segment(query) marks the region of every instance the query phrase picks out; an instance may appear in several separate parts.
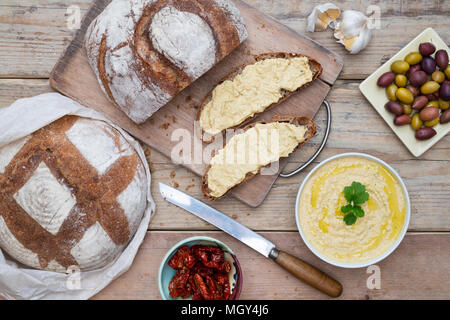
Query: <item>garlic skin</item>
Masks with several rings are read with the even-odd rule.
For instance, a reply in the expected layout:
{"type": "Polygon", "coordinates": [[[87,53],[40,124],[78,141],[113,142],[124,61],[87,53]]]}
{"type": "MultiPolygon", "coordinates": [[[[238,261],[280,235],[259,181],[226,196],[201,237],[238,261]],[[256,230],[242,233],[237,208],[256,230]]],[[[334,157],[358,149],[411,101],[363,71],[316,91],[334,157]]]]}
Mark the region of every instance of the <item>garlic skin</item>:
{"type": "Polygon", "coordinates": [[[361,12],[353,10],[347,10],[343,12],[341,20],[337,23],[335,28],[334,37],[339,40],[336,42],[343,44],[350,54],[354,54],[358,53],[365,48],[368,44],[371,38],[372,33],[368,26],[369,19],[361,12]]]}
{"type": "Polygon", "coordinates": [[[327,3],[316,6],[308,17],[306,30],[309,32],[321,31],[326,30],[329,25],[333,28],[335,21],[339,18],[341,9],[332,3],[327,3]]]}

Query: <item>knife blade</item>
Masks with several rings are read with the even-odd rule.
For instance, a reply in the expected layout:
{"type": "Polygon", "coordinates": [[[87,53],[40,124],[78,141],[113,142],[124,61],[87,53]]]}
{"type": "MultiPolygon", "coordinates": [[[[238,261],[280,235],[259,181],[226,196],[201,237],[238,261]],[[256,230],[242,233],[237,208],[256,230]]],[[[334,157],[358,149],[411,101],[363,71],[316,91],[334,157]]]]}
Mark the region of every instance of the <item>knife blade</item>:
{"type": "Polygon", "coordinates": [[[159,182],[159,186],[161,194],[166,200],[188,211],[213,225],[239,240],[266,257],[270,257],[271,253],[274,255],[276,246],[271,242],[253,231],[224,214],[200,201],[176,189],[159,182]]]}
{"type": "Polygon", "coordinates": [[[159,183],[160,192],[163,198],[176,206],[180,207],[215,226],[242,242],[266,257],[273,259],[276,263],[299,279],[332,297],[338,297],[342,292],[342,285],[338,282],[321,271],[306,262],[283,251],[277,249],[275,244],[217,210],[202,202],[174,188],[162,183],[159,183]]]}

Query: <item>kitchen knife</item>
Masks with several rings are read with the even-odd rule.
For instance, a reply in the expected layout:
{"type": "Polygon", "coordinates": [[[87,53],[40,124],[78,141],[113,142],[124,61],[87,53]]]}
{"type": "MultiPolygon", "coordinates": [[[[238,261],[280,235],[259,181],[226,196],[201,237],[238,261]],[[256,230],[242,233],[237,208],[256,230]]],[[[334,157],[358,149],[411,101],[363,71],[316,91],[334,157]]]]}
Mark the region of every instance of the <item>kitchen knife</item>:
{"type": "Polygon", "coordinates": [[[220,229],[244,243],[264,256],[273,260],[279,265],[299,279],[326,294],[332,297],[338,297],[342,292],[342,285],[332,278],[304,261],[276,248],[276,245],[258,234],[215,209],[196,199],[182,192],[163,183],[159,183],[160,192],[164,199],[186,210],[220,229]]]}

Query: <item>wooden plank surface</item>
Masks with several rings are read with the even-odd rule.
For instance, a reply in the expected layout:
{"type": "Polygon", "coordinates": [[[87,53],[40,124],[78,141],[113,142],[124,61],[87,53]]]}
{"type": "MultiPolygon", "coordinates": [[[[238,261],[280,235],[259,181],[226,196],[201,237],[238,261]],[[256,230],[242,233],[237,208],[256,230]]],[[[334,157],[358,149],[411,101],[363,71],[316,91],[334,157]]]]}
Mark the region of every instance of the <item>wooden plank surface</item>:
{"type": "MultiPolygon", "coordinates": [[[[208,164],[212,148],[201,141],[195,123],[197,108],[204,98],[221,79],[235,69],[253,60],[255,55],[268,52],[299,52],[315,58],[325,69],[319,79],[281,103],[277,107],[267,111],[255,120],[270,120],[273,115],[302,115],[312,118],[331,89],[329,85],[334,83],[342,68],[342,61],[340,57],[304,36],[297,33],[239,0],[234,0],[245,21],[249,35],[244,43],[199,79],[181,92],[156,113],[147,121],[139,125],[135,124],[118,108],[106,98],[91,67],[88,62],[84,45],[85,32],[89,25],[111,0],[96,0],[83,19],[81,27],[50,75],[50,84],[56,90],[88,107],[95,109],[139,139],[174,160],[173,151],[183,138],[187,140],[191,148],[182,150],[186,153],[193,154],[182,164],[202,177],[208,164]],[[177,133],[184,132],[183,137],[175,136],[177,133]],[[209,149],[209,155],[205,156],[209,149]]],[[[259,175],[230,192],[236,198],[253,207],[259,206],[264,200],[276,178],[277,174],[259,175]]],[[[283,167],[287,161],[280,161],[279,168],[283,167]]],[[[217,149],[217,145],[212,147],[217,149]]]]}
{"type": "MultiPolygon", "coordinates": [[[[343,284],[343,293],[340,299],[447,299],[450,295],[450,276],[448,272],[448,266],[450,262],[450,253],[448,246],[450,234],[424,234],[408,233],[404,240],[395,252],[377,265],[380,269],[381,289],[368,289],[367,280],[372,274],[367,272],[367,268],[347,269],[332,266],[322,261],[311,253],[303,243],[298,233],[290,232],[270,232],[261,234],[278,245],[278,247],[311,263],[337,279],[343,284]]],[[[243,289],[240,299],[328,299],[325,295],[305,285],[285,271],[279,268],[276,264],[230,237],[220,232],[151,232],[147,236],[130,270],[97,295],[93,299],[160,299],[157,283],[157,276],[160,262],[169,249],[177,242],[187,237],[201,234],[213,237],[226,243],[236,254],[243,269],[243,289]]]]}
{"type": "MultiPolygon", "coordinates": [[[[368,153],[381,158],[394,167],[404,179],[411,197],[412,217],[409,230],[420,231],[450,231],[450,216],[447,211],[450,206],[450,135],[446,136],[420,158],[414,158],[359,92],[358,87],[360,81],[338,80],[328,97],[333,110],[332,130],[326,147],[313,166],[317,163],[335,154],[354,151],[368,153]]],[[[235,218],[239,221],[256,230],[296,230],[295,218],[293,213],[296,193],[300,184],[312,167],[303,173],[288,179],[278,178],[264,203],[256,210],[229,197],[214,202],[213,206],[235,218]]],[[[202,198],[199,177],[181,166],[173,164],[170,159],[152,149],[149,154],[154,182],[162,182],[176,186],[198,198],[202,198]]],[[[160,196],[155,183],[153,183],[153,194],[157,203],[158,212],[150,227],[155,230],[213,230],[211,226],[163,200],[160,196]]],[[[0,80],[0,107],[9,105],[15,99],[49,91],[48,80],[12,79],[0,80]]],[[[290,170],[309,158],[321,142],[327,112],[322,108],[315,118],[319,126],[319,135],[303,148],[294,153],[290,158],[286,170],[290,170]]]]}
{"type": "MultiPolygon", "coordinates": [[[[0,77],[14,77],[25,78],[34,77],[47,78],[62,52],[70,42],[75,32],[67,28],[67,22],[68,18],[67,9],[71,4],[80,7],[81,16],[86,12],[92,0],[63,1],[57,0],[26,0],[18,2],[14,0],[1,0],[0,5],[0,54],[2,67],[0,71],[0,77]]],[[[348,55],[343,47],[334,40],[331,30],[305,34],[313,39],[344,57],[344,68],[340,79],[364,79],[413,38],[427,27],[431,26],[438,32],[445,42],[450,44],[449,21],[450,1],[401,1],[365,0],[357,1],[345,0],[334,2],[344,9],[353,9],[365,12],[370,5],[378,5],[381,9],[381,28],[374,30],[372,39],[368,47],[360,55],[348,55]]],[[[325,1],[317,0],[310,1],[288,0],[244,0],[249,4],[280,21],[300,33],[305,33],[306,19],[314,6],[325,1]]]]}

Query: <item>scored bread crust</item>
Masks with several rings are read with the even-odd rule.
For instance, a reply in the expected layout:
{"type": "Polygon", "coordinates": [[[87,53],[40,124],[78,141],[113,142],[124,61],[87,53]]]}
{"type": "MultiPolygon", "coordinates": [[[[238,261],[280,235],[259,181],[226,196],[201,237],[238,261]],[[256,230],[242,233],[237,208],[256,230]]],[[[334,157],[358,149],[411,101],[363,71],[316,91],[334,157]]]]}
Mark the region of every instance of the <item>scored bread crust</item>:
{"type": "MultiPolygon", "coordinates": [[[[282,58],[286,59],[300,57],[307,57],[311,71],[312,71],[313,75],[312,81],[309,82],[303,85],[294,91],[283,90],[283,94],[281,98],[267,107],[261,112],[256,113],[251,117],[248,118],[241,123],[233,127],[227,129],[235,129],[247,124],[264,112],[280,104],[292,95],[297,92],[313,83],[322,73],[323,69],[320,63],[306,55],[297,53],[279,52],[271,52],[256,55],[252,58],[255,59],[240,66],[231,72],[218,82],[214,87],[205,97],[202,101],[198,109],[196,116],[196,121],[200,121],[201,114],[204,108],[210,101],[215,88],[227,80],[232,80],[244,70],[244,68],[255,63],[266,59],[275,58],[282,58]]],[[[214,135],[209,139],[203,136],[205,132],[199,125],[200,131],[200,137],[202,137],[202,141],[209,143],[214,141],[214,135]]],[[[222,134],[226,131],[224,130],[216,135],[222,134]]]]}
{"type": "Polygon", "coordinates": [[[248,36],[244,20],[238,9],[231,0],[112,0],[108,5],[91,23],[86,32],[84,42],[89,63],[96,76],[100,86],[106,97],[136,123],[143,123],[184,89],[205,73],[239,46],[248,36]]]}
{"type": "MultiPolygon", "coordinates": [[[[293,124],[297,126],[306,126],[307,129],[305,133],[305,140],[297,145],[294,149],[290,154],[291,154],[306,143],[315,136],[317,130],[315,122],[311,119],[307,117],[299,116],[274,116],[271,121],[267,121],[255,122],[248,125],[243,128],[243,132],[239,133],[240,134],[259,124],[264,124],[276,122],[287,122],[293,124]]],[[[206,169],[204,174],[202,177],[202,191],[204,195],[208,200],[213,201],[217,200],[223,197],[227,194],[234,188],[246,182],[261,172],[264,167],[268,167],[270,164],[262,167],[255,173],[247,173],[247,174],[243,181],[227,190],[228,191],[219,197],[215,197],[210,195],[208,186],[207,177],[211,165],[209,164],[206,169]]],[[[212,157],[213,157],[218,153],[214,153],[212,157]]],[[[223,148],[226,148],[226,143],[225,145],[223,148]]]]}
{"type": "MultiPolygon", "coordinates": [[[[34,268],[66,273],[70,266],[77,266],[82,272],[101,268],[113,261],[122,252],[137,230],[146,206],[146,187],[145,169],[136,151],[120,132],[102,121],[74,116],[65,116],[26,137],[0,149],[0,154],[7,157],[7,163],[0,163],[0,227],[0,247],[17,261],[34,268]],[[97,143],[91,143],[94,135],[97,143]]],[[[17,103],[42,103],[43,98],[33,97],[27,102],[18,100],[17,103]]],[[[60,95],[61,103],[66,102],[60,95]]]]}

